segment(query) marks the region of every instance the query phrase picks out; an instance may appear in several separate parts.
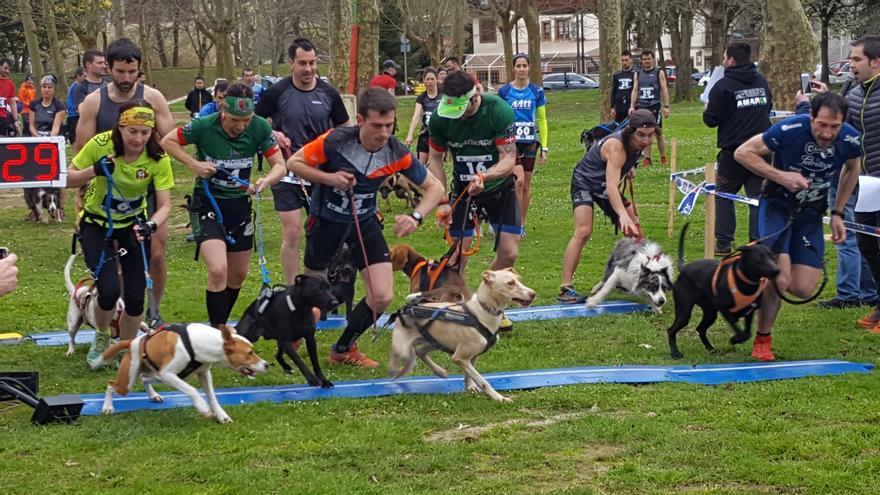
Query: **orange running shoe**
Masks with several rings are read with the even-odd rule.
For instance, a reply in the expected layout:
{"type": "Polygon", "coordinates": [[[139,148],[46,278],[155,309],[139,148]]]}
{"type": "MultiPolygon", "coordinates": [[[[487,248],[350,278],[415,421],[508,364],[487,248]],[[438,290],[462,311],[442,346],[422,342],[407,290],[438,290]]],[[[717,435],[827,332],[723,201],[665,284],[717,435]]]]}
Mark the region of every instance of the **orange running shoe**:
{"type": "Polygon", "coordinates": [[[753,346],[752,357],[760,361],[774,361],[775,357],[772,351],[772,339],[771,335],[759,335],[755,338],[753,346]]]}
{"type": "Polygon", "coordinates": [[[359,351],[356,345],[352,345],[347,352],[336,352],[332,347],[329,356],[329,362],[331,365],[344,364],[365,368],[374,369],[380,367],[378,362],[367,357],[366,355],[359,351]]]}
{"type": "Polygon", "coordinates": [[[880,324],[876,325],[868,331],[870,332],[868,333],[876,334],[880,334],[880,324]]]}
{"type": "Polygon", "coordinates": [[[642,164],[646,167],[651,165],[652,164],[652,160],[650,156],[646,157],[645,157],[642,164]]]}
{"type": "Polygon", "coordinates": [[[871,330],[875,329],[880,321],[880,310],[875,308],[867,315],[857,320],[857,326],[866,329],[871,330]]]}
{"type": "Polygon", "coordinates": [[[661,156],[661,165],[667,165],[668,161],[666,156],[661,156]]]}

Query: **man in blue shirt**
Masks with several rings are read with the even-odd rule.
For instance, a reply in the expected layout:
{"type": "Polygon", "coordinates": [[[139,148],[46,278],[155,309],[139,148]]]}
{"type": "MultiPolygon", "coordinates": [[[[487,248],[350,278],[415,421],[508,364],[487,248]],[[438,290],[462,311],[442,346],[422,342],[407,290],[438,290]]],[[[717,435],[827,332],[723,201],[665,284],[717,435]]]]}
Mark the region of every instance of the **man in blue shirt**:
{"type": "Polygon", "coordinates": [[[85,69],[81,66],[76,69],[74,76],[75,80],[69,87],[66,100],[67,112],[67,134],[68,142],[74,143],[76,139],[76,129],[79,118],[75,97],[78,86],[83,80],[85,76],[85,69]]]}
{"type": "Polygon", "coordinates": [[[197,117],[205,117],[215,113],[219,112],[218,103],[224,100],[229,84],[225,79],[217,79],[213,88],[214,94],[214,100],[204,105],[198,113],[197,117]]]}
{"type": "MultiPolygon", "coordinates": [[[[758,317],[758,329],[752,352],[754,358],[763,361],[775,360],[772,350],[771,331],[781,305],[779,293],[787,290],[798,297],[809,297],[815,289],[822,273],[824,246],[822,217],[828,205],[828,193],[835,175],[840,175],[835,204],[831,211],[831,225],[832,241],[839,244],[845,240],[846,233],[842,220],[844,207],[858,180],[861,153],[859,134],[852,126],[844,122],[848,103],[837,93],[819,93],[810,102],[810,115],[799,114],[777,123],[764,132],[749,139],[735,151],[735,159],[757,175],[765,178],[759,209],[759,234],[764,244],[770,247],[777,256],[780,273],[763,292],[758,317]],[[764,157],[773,154],[773,164],[768,163],[764,157]]],[[[797,96],[800,106],[809,100],[799,92],[797,96]]]]}

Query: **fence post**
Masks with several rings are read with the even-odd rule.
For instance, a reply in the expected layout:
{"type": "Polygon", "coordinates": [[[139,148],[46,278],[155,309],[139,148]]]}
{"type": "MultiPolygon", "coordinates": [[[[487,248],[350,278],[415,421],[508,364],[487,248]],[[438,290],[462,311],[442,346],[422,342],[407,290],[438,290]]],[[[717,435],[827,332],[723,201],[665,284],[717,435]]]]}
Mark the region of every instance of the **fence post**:
{"type": "MultiPolygon", "coordinates": [[[[715,196],[711,194],[705,194],[703,198],[705,203],[705,207],[704,258],[710,259],[714,258],[715,244],[715,196]]],[[[716,173],[714,163],[707,163],[705,166],[705,181],[707,185],[716,183],[716,173]]]]}
{"type": "Polygon", "coordinates": [[[677,139],[671,139],[671,155],[669,175],[670,178],[668,188],[668,224],[667,229],[668,237],[672,239],[674,232],[674,228],[676,189],[675,183],[671,178],[676,171],[677,167],[677,139]]]}

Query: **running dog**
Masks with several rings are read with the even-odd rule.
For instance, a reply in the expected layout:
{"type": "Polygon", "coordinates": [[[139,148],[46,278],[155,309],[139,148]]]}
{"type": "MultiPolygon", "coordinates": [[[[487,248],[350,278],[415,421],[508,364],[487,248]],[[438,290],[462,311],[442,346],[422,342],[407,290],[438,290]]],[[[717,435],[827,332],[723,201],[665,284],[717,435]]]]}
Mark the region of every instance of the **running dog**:
{"type": "Polygon", "coordinates": [[[113,392],[125,396],[140,376],[151,402],[163,402],[163,398],[153,388],[151,383],[158,381],[177,389],[191,398],[193,405],[201,415],[207,418],[214,417],[219,423],[229,423],[233,421],[221,407],[214,393],[211,371],[212,365],[216,364],[230,368],[248,378],[267,371],[269,364],[258,356],[247,339],[235,334],[231,327],[222,324],[219,330],[204,324],[195,323],[184,325],[165,325],[152,332],[111,345],[100,357],[101,364],[114,358],[124,350],[128,350],[122,358],[116,379],[109,381],[102,410],[103,414],[113,414],[113,392]],[[186,383],[185,379],[193,372],[198,376],[207,401],[203,399],[196,388],[186,383]]]}
{"type": "Polygon", "coordinates": [[[457,269],[449,266],[445,263],[428,260],[408,244],[397,244],[391,247],[391,259],[393,271],[402,271],[410,280],[410,293],[419,295],[424,299],[441,302],[460,302],[471,298],[471,293],[465,281],[457,269]]]}
{"type": "Polygon", "coordinates": [[[338,302],[331,293],[328,283],[320,278],[299,274],[291,286],[274,290],[271,295],[261,295],[248,307],[237,325],[238,332],[251,342],[256,342],[260,337],[277,340],[276,359],[287,374],[292,373],[292,369],[283,358],[284,354],[288,355],[303,375],[310,386],[333,387],[332,383],[324,376],[319,365],[315,335],[316,329],[316,314],[320,317],[320,311],[337,306],[338,302]],[[309,369],[297,353],[294,343],[300,339],[305,340],[309,356],[314,372],[309,369]]]}
{"type": "Polygon", "coordinates": [[[416,208],[421,200],[422,192],[420,188],[409,180],[403,174],[395,173],[387,177],[380,186],[379,192],[386,203],[386,209],[391,211],[391,202],[390,198],[392,191],[396,197],[405,201],[407,208],[416,208]]]}
{"type": "Polygon", "coordinates": [[[24,198],[27,205],[31,212],[29,218],[32,216],[36,222],[47,224],[50,217],[61,223],[63,219],[63,206],[61,202],[61,194],[59,188],[34,188],[24,189],[24,198]]]}
{"type": "Polygon", "coordinates": [[[496,342],[504,308],[513,302],[523,306],[531,305],[536,296],[535,291],[522,284],[520,275],[511,268],[503,270],[482,272],[482,281],[476,293],[464,303],[452,303],[413,301],[392,316],[389,325],[396,320],[392,338],[389,362],[389,375],[396,379],[410,372],[414,368],[416,356],[423,361],[436,375],[444,378],[448,376],[448,372],[431,360],[427,354],[435,350],[441,350],[451,355],[451,360],[464,371],[466,390],[473,393],[483,392],[493,399],[499,401],[510,402],[511,398],[500,395],[475,368],[476,359],[496,342]]]}
{"type": "MultiPolygon", "coordinates": [[[[67,328],[69,336],[69,343],[66,355],[70,358],[75,352],[75,337],[83,323],[96,329],[96,312],[99,310],[97,288],[90,278],[81,279],[75,286],[71,277],[71,270],[77,255],[71,254],[65,264],[64,277],[69,296],[67,319],[67,328]]],[[[117,301],[115,312],[111,321],[111,332],[114,337],[118,336],[120,320],[124,312],[124,303],[121,298],[117,301]]],[[[143,332],[149,332],[149,327],[142,322],[139,329],[143,332]]]]}
{"type": "Polygon", "coordinates": [[[676,343],[677,333],[688,324],[695,305],[702,309],[702,318],[696,329],[702,343],[710,352],[715,350],[707,338],[707,330],[715,322],[719,311],[735,333],[729,340],[733,345],[747,341],[751,336],[751,328],[755,310],[760,306],[761,295],[768,279],[774,279],[780,270],[774,259],[772,251],[765,245],[751,244],[738,248],[734,254],[721,260],[698,260],[683,266],[684,235],[687,229],[686,224],[680,235],[678,260],[679,276],[673,288],[675,311],[675,321],[667,331],[671,357],[678,359],[683,357],[676,343]],[[740,329],[738,322],[741,318],[745,320],[745,327],[740,329]]]}
{"type": "Polygon", "coordinates": [[[631,294],[649,298],[653,313],[661,313],[666,300],[666,293],[672,286],[672,260],[664,254],[658,244],[650,241],[636,241],[629,238],[624,238],[617,241],[607,262],[602,280],[593,288],[587,302],[587,307],[597,307],[616,287],[631,294]]]}

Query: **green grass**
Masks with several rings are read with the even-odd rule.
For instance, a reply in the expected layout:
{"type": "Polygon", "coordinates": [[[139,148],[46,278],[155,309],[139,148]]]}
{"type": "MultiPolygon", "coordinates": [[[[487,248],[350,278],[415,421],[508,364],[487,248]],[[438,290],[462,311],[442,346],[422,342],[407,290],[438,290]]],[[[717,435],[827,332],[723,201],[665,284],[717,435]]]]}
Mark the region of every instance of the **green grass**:
{"type": "MultiPolygon", "coordinates": [[[[31,427],[27,407],[10,407],[0,413],[0,484],[4,493],[456,493],[727,493],[876,493],[880,466],[880,378],[876,374],[709,387],[683,384],[574,386],[515,392],[512,405],[497,404],[480,395],[415,396],[227,407],[235,423],[224,426],[199,418],[192,408],[83,418],[78,426],[31,427]],[[468,427],[486,427],[455,440],[430,441],[436,435],[469,432],[468,427]]],[[[481,372],[591,365],[729,363],[750,361],[748,345],[729,346],[727,329],[719,322],[709,333],[720,352],[710,356],[690,329],[679,336],[684,361],[669,359],[664,330],[672,320],[671,306],[664,315],[630,315],[517,324],[516,331],[480,360],[481,372]]],[[[578,134],[597,120],[596,92],[550,93],[551,153],[549,163],[537,171],[532,208],[518,266],[526,284],[538,290],[538,304],[554,303],[563,252],[570,235],[569,174],[582,152],[578,134]]],[[[0,238],[21,256],[21,289],[1,300],[2,331],[37,332],[63,328],[67,301],[60,273],[69,248],[70,225],[37,226],[23,223],[25,212],[17,193],[0,195],[7,212],[0,220],[0,238]]],[[[784,306],[774,335],[779,360],[830,358],[877,362],[878,339],[853,327],[860,310],[824,311],[810,306],[784,306]]],[[[64,348],[0,347],[0,370],[40,370],[42,395],[103,391],[113,371],[89,372],[84,363],[86,346],[78,346],[76,358],[65,359],[64,348]]],[[[172,321],[204,321],[204,265],[192,261],[192,244],[185,243],[183,230],[174,230],[168,248],[170,280],[163,312],[172,321]]],[[[675,105],[665,132],[679,142],[678,169],[698,167],[714,157],[714,133],[701,124],[698,104],[675,105]]],[[[636,190],[646,234],[674,253],[676,241],[666,237],[667,169],[654,166],[639,171],[636,190]]],[[[598,217],[592,241],[587,245],[575,283],[584,290],[596,282],[614,239],[612,227],[598,217]]],[[[223,369],[214,373],[217,387],[302,383],[301,375],[284,376],[276,369],[250,383],[223,369]]],[[[274,215],[266,214],[267,252],[274,279],[278,280],[279,225],[274,215]]],[[[435,231],[424,227],[410,241],[426,255],[439,256],[444,250],[435,231]]],[[[334,381],[382,377],[383,371],[328,368],[328,377],[334,381]]],[[[363,351],[386,364],[388,336],[375,343],[367,336],[360,340],[363,351]]],[[[489,241],[471,263],[470,282],[474,285],[491,256],[489,241]]],[[[234,316],[256,295],[260,277],[255,264],[234,316]]],[[[702,233],[694,227],[687,240],[690,260],[702,254],[702,233]]],[[[191,187],[191,175],[177,167],[176,204],[191,187]]],[[[322,361],[338,332],[322,332],[319,337],[322,361]]],[[[401,100],[401,128],[409,121],[412,98],[401,100]]],[[[274,354],[274,343],[260,342],[256,347],[266,358],[274,354]]],[[[405,278],[396,274],[397,304],[405,291],[405,278]]],[[[172,224],[184,223],[183,211],[175,208],[172,224]]],[[[834,251],[829,246],[826,258],[833,273],[834,251]]],[[[428,373],[420,364],[415,374],[428,373]]]]}

